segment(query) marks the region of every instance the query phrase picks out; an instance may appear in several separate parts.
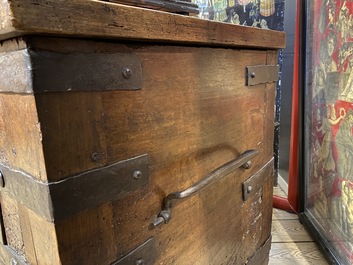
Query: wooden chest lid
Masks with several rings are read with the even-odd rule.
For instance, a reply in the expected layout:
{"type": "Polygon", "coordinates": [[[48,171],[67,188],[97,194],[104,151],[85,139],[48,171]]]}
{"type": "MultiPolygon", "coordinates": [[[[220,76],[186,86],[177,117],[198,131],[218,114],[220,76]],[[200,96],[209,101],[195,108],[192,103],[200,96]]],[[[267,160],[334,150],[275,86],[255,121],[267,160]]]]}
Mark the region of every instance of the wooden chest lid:
{"type": "Polygon", "coordinates": [[[0,0],[0,40],[26,35],[44,35],[117,39],[160,42],[172,42],[212,46],[248,47],[255,48],[277,49],[285,47],[285,32],[280,32],[205,20],[193,17],[122,5],[100,0],[0,0]]]}

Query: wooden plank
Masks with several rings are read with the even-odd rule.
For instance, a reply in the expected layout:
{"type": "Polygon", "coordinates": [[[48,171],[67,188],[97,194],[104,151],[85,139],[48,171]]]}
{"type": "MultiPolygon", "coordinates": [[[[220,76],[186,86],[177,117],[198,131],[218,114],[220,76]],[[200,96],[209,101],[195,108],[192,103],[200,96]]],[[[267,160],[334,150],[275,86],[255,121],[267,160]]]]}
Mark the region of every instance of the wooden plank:
{"type": "Polygon", "coordinates": [[[286,198],[287,196],[283,190],[278,186],[279,187],[274,187],[273,195],[280,196],[280,197],[284,197],[286,198]]]}
{"type": "Polygon", "coordinates": [[[18,205],[17,201],[14,200],[6,196],[2,195],[1,200],[1,206],[6,237],[7,241],[7,245],[11,247],[21,256],[23,256],[25,248],[23,238],[19,215],[18,205]]]}
{"type": "Polygon", "coordinates": [[[29,263],[34,265],[38,264],[37,261],[36,252],[34,243],[33,238],[31,224],[29,216],[28,209],[27,209],[20,204],[18,205],[19,211],[20,222],[23,238],[23,240],[25,248],[25,255],[26,259],[29,263]]]}
{"type": "Polygon", "coordinates": [[[35,254],[36,259],[38,264],[47,264],[58,265],[62,264],[59,254],[59,250],[55,226],[54,224],[45,220],[30,210],[27,210],[28,218],[31,228],[31,232],[35,254]]]}
{"type": "MultiPolygon", "coordinates": [[[[265,85],[265,96],[264,94],[265,110],[264,119],[266,119],[263,125],[264,137],[264,151],[266,154],[266,156],[273,157],[273,145],[270,144],[273,142],[273,136],[274,124],[272,118],[274,114],[274,110],[272,105],[265,102],[274,102],[275,96],[275,91],[276,83],[272,82],[265,85]]],[[[272,204],[273,188],[274,178],[273,171],[271,171],[271,175],[268,181],[264,184],[263,189],[263,194],[264,198],[271,198],[264,201],[263,204],[263,230],[262,239],[263,241],[270,236],[271,232],[272,210],[272,204]]],[[[278,60],[278,56],[277,51],[266,51],[266,64],[272,65],[276,65],[278,60]]]]}
{"type": "Polygon", "coordinates": [[[28,263],[24,258],[23,256],[19,256],[14,249],[6,245],[1,245],[0,243],[0,264],[9,264],[24,265],[28,265],[28,263]]]}
{"type": "MultiPolygon", "coordinates": [[[[273,120],[274,114],[274,109],[272,105],[267,103],[274,101],[276,93],[276,86],[277,82],[270,82],[265,84],[265,96],[264,94],[265,110],[264,118],[266,121],[263,125],[263,129],[265,136],[264,141],[266,154],[273,157],[273,145],[272,145],[274,137],[273,130],[274,132],[274,124],[273,120]]],[[[266,50],[266,65],[278,65],[278,52],[274,50],[266,50]]],[[[255,65],[262,65],[260,64],[252,64],[248,66],[255,65]]],[[[255,88],[256,86],[252,87],[255,88]]],[[[248,88],[251,89],[253,88],[248,88]]]]}
{"type": "MultiPolygon", "coordinates": [[[[261,156],[272,157],[273,152],[267,152],[264,135],[257,136],[256,127],[263,128],[262,120],[264,113],[262,102],[264,98],[264,85],[258,86],[253,90],[245,89],[245,83],[232,80],[244,80],[243,72],[236,69],[245,69],[243,65],[254,63],[248,59],[261,56],[261,61],[265,63],[265,54],[260,52],[252,55],[250,51],[200,50],[201,54],[182,48],[174,49],[173,53],[160,48],[152,48],[144,55],[145,83],[144,95],[135,95],[139,107],[148,102],[154,107],[150,110],[150,114],[134,111],[134,105],[126,101],[121,101],[118,94],[104,95],[103,102],[104,106],[112,106],[113,102],[123,108],[124,112],[110,112],[115,118],[107,118],[107,128],[125,128],[124,115],[129,112],[130,121],[145,120],[141,130],[144,134],[138,134],[139,123],[130,123],[131,129],[121,133],[116,133],[108,137],[108,142],[116,142],[111,145],[112,154],[119,155],[115,150],[124,150],[124,152],[136,152],[139,141],[152,155],[152,187],[158,187],[154,195],[134,203],[129,199],[116,205],[116,211],[126,213],[118,217],[116,232],[122,239],[119,248],[127,251],[134,246],[136,242],[129,247],[131,240],[138,240],[134,235],[141,233],[141,221],[144,227],[148,226],[148,212],[158,211],[164,194],[185,188],[194,183],[202,176],[231,158],[235,149],[242,150],[248,146],[254,145],[261,150],[261,156]],[[175,72],[183,72],[182,65],[190,65],[188,74],[179,79],[175,72]],[[150,141],[145,140],[141,142],[139,135],[146,139],[149,128],[155,128],[150,141]],[[158,61],[147,58],[152,51],[158,53],[158,61]],[[130,145],[126,147],[122,144],[126,135],[130,140],[130,145]],[[157,104],[167,98],[174,100],[169,104],[157,104]],[[247,142],[240,140],[245,131],[247,136],[247,142]],[[172,89],[173,81],[180,89],[172,89]],[[136,212],[140,212],[138,221],[134,216],[136,212]],[[236,62],[225,58],[237,58],[236,62]],[[146,205],[147,200],[151,202],[152,206],[146,205]],[[122,233],[129,229],[129,234],[122,233]],[[225,74],[230,70],[232,74],[225,74]],[[118,144],[117,137],[121,138],[118,144]]],[[[177,205],[170,223],[156,230],[160,244],[161,256],[158,263],[188,264],[189,260],[196,260],[201,264],[220,264],[225,261],[225,256],[230,255],[227,263],[243,264],[245,261],[242,246],[252,246],[246,250],[249,258],[259,244],[263,231],[263,202],[270,199],[265,194],[261,202],[260,193],[244,204],[238,196],[240,180],[249,176],[250,171],[241,175],[236,171],[221,182],[209,187],[206,191],[177,205]],[[228,216],[224,220],[221,216],[228,216]]],[[[252,173],[263,160],[258,157],[253,162],[252,173]]]]}
{"type": "Polygon", "coordinates": [[[272,223],[272,242],[299,242],[312,241],[311,237],[300,222],[298,221],[300,220],[274,220],[272,223]]]}
{"type": "Polygon", "coordinates": [[[2,71],[0,71],[0,92],[30,93],[33,91],[32,84],[32,75],[30,70],[31,66],[30,56],[27,50],[25,49],[23,50],[13,51],[0,54],[0,69],[5,69],[2,71]]]}
{"type": "Polygon", "coordinates": [[[30,94],[26,95],[16,94],[6,94],[0,93],[0,163],[12,169],[24,172],[34,178],[43,181],[47,179],[44,161],[44,156],[42,146],[42,136],[40,124],[38,120],[36,105],[34,96],[30,94]]]}
{"type": "Polygon", "coordinates": [[[0,0],[0,32],[1,36],[0,39],[7,39],[12,37],[16,35],[16,29],[13,27],[11,19],[12,16],[8,1],[9,0],[0,0]]]}
{"type": "Polygon", "coordinates": [[[272,212],[272,197],[274,177],[273,174],[273,167],[270,174],[270,176],[266,182],[263,186],[263,197],[269,199],[264,200],[263,203],[262,215],[263,215],[263,225],[262,241],[266,241],[266,238],[270,237],[271,233],[272,212]]]}
{"type": "Polygon", "coordinates": [[[311,264],[320,265],[327,265],[329,264],[325,259],[323,255],[320,251],[317,246],[313,241],[309,243],[272,243],[270,254],[270,258],[269,265],[282,265],[286,264],[295,265],[313,265],[311,264]]]}
{"type": "Polygon", "coordinates": [[[285,47],[285,33],[235,25],[205,20],[193,17],[187,17],[180,15],[104,2],[89,0],[16,0],[8,1],[2,0],[3,18],[12,24],[6,23],[0,29],[0,39],[5,39],[9,37],[9,32],[13,35],[36,34],[66,35],[80,37],[93,37],[160,42],[177,42],[210,45],[235,46],[243,46],[275,49],[285,47]]]}
{"type": "MultiPolygon", "coordinates": [[[[39,94],[36,96],[38,112],[39,117],[43,134],[43,146],[47,168],[48,177],[50,181],[56,181],[65,177],[72,176],[85,171],[107,165],[107,146],[105,142],[106,134],[110,133],[104,130],[104,124],[105,114],[102,108],[101,97],[101,93],[72,93],[57,93],[39,94]]],[[[110,164],[119,160],[109,160],[110,164]]],[[[126,155],[122,160],[130,158],[126,155]]]]}
{"type": "MultiPolygon", "coordinates": [[[[36,95],[38,113],[41,124],[44,148],[49,178],[54,181],[141,154],[141,151],[152,154],[152,164],[156,156],[160,158],[159,165],[174,163],[174,160],[197,155],[200,145],[206,149],[216,146],[224,146],[224,138],[237,145],[238,153],[251,148],[263,149],[266,144],[266,151],[261,157],[255,158],[254,163],[259,163],[259,168],[272,157],[272,151],[263,134],[265,129],[271,134],[263,121],[264,116],[263,105],[257,105],[265,99],[264,85],[259,85],[250,90],[245,85],[245,65],[252,64],[265,63],[266,53],[258,51],[234,51],[226,49],[214,50],[209,48],[201,49],[189,47],[163,47],[159,46],[143,47],[130,45],[128,50],[141,58],[143,73],[143,89],[138,91],[119,91],[100,93],[40,93],[36,95]],[[101,159],[94,161],[90,158],[94,152],[100,154],[101,159]],[[247,134],[249,141],[245,142],[241,140],[240,131],[247,134]],[[245,104],[243,107],[246,114],[239,113],[239,104],[245,104]],[[239,122],[246,124],[244,128],[238,126],[239,122]],[[252,130],[257,126],[261,126],[261,130],[252,130]],[[185,73],[182,79],[178,73],[185,73]],[[223,129],[220,138],[220,125],[223,129]],[[235,79],[244,80],[235,83],[235,79]],[[169,151],[173,149],[173,157],[169,151]],[[187,71],[184,65],[189,65],[187,71]],[[200,116],[203,122],[199,122],[200,116]],[[239,134],[233,133],[239,130],[239,134]]],[[[95,44],[91,48],[102,51],[125,49],[123,45],[95,44]]],[[[226,145],[223,151],[228,150],[227,160],[234,159],[226,145]]],[[[269,116],[273,112],[269,104],[265,104],[269,116]]],[[[274,92],[272,88],[269,99],[273,100],[274,92]]],[[[210,167],[217,168],[215,160],[210,167]]]]}
{"type": "Polygon", "coordinates": [[[271,246],[271,235],[265,242],[256,252],[252,258],[247,261],[249,262],[245,263],[249,265],[268,264],[269,258],[269,254],[271,246]]]}
{"type": "MultiPolygon", "coordinates": [[[[87,210],[56,224],[61,257],[66,260],[74,260],[78,265],[102,260],[106,263],[113,262],[150,237],[156,237],[158,257],[156,264],[187,264],[193,259],[200,264],[245,263],[264,242],[265,235],[269,235],[271,218],[272,179],[266,185],[266,191],[259,190],[244,203],[242,196],[242,182],[260,169],[273,156],[267,136],[273,128],[273,118],[265,119],[265,115],[273,115],[274,90],[261,84],[249,89],[245,86],[245,66],[251,64],[265,64],[267,55],[265,51],[159,46],[127,46],[102,43],[82,45],[85,51],[124,50],[135,53],[141,58],[143,73],[143,88],[138,91],[109,91],[102,93],[87,92],[43,93],[36,94],[38,111],[41,123],[49,179],[59,181],[70,175],[100,166],[90,160],[94,148],[101,147],[105,159],[101,162],[108,164],[134,156],[144,151],[150,155],[150,184],[111,203],[111,214],[109,205],[100,206],[99,210],[87,210]],[[248,170],[238,169],[193,197],[175,203],[172,221],[151,231],[150,225],[160,210],[163,199],[168,193],[187,188],[218,167],[246,150],[256,148],[261,153],[252,160],[252,167],[248,170]],[[98,219],[97,212],[101,212],[106,219],[98,219]],[[91,241],[99,236],[99,241],[91,241]],[[264,124],[270,120],[272,124],[264,124]]],[[[71,51],[75,51],[74,46],[70,46],[71,51]]]]}
{"type": "MultiPolygon", "coordinates": [[[[32,157],[33,164],[45,161],[49,181],[61,181],[70,176],[135,156],[142,152],[150,154],[151,159],[149,184],[97,209],[87,210],[54,224],[47,222],[28,209],[28,215],[37,264],[56,264],[73,262],[77,264],[104,263],[109,264],[148,238],[155,237],[157,244],[158,264],[187,264],[194,259],[200,264],[245,263],[263,243],[270,230],[272,186],[272,179],[261,189],[244,202],[242,196],[242,183],[272,158],[272,152],[273,118],[274,86],[258,85],[249,90],[245,85],[245,67],[250,64],[267,64],[267,51],[221,49],[188,47],[125,45],[87,42],[83,47],[80,42],[65,40],[64,43],[77,43],[69,48],[56,49],[77,52],[84,50],[88,52],[122,50],[134,53],[141,58],[143,73],[143,87],[140,91],[68,92],[41,93],[25,96],[21,95],[1,94],[4,108],[27,99],[30,103],[19,105],[21,109],[30,106],[28,111],[33,116],[30,125],[37,119],[40,123],[44,157],[32,157]],[[249,149],[258,149],[261,153],[252,160],[252,166],[249,170],[238,169],[193,197],[174,204],[172,222],[153,230],[149,229],[151,222],[159,211],[164,197],[168,193],[187,188],[215,169],[249,149]],[[92,153],[97,153],[100,159],[92,159],[92,153]]],[[[24,122],[14,118],[16,123],[22,126],[24,122]]],[[[56,50],[54,43],[50,48],[56,50]]],[[[9,137],[9,143],[15,142],[9,137]]],[[[62,43],[57,40],[57,47],[62,43]]],[[[17,130],[11,127],[13,133],[17,130]]]]}
{"type": "Polygon", "coordinates": [[[107,204],[99,208],[89,210],[67,219],[59,222],[55,225],[62,264],[111,264],[112,261],[116,259],[116,256],[119,251],[117,242],[121,238],[117,238],[113,228],[116,216],[115,214],[119,215],[122,213],[113,213],[111,203],[107,203],[107,204]]]}
{"type": "Polygon", "coordinates": [[[27,44],[25,40],[22,38],[14,38],[16,39],[5,40],[7,41],[0,42],[0,56],[4,54],[2,53],[17,51],[27,48],[27,44]]]}
{"type": "Polygon", "coordinates": [[[282,210],[274,208],[273,211],[273,219],[276,220],[295,220],[299,219],[297,214],[292,213],[282,210]]]}

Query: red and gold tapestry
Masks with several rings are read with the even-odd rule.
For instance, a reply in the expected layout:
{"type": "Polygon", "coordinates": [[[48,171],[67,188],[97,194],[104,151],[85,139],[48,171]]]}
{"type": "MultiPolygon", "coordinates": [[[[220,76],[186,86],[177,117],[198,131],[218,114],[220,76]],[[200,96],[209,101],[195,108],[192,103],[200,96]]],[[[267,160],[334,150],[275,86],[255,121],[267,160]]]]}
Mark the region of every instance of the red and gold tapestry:
{"type": "Polygon", "coordinates": [[[305,119],[306,133],[305,137],[309,142],[307,155],[309,174],[307,189],[307,208],[320,225],[325,236],[332,244],[343,260],[349,264],[353,264],[353,130],[353,0],[316,0],[308,2],[308,10],[307,55],[306,70],[307,74],[305,95],[306,109],[306,115],[305,119]]]}

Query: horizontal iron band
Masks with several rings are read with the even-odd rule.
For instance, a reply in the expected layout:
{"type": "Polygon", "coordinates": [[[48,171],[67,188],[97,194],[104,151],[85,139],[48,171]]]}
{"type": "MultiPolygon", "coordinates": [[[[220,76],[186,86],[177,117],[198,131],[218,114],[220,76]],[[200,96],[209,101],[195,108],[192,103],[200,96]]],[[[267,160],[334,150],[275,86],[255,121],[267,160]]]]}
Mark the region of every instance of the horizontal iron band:
{"type": "Polygon", "coordinates": [[[4,179],[5,186],[0,188],[0,192],[13,198],[26,207],[30,209],[51,222],[59,221],[84,210],[94,208],[100,205],[120,198],[129,192],[132,192],[149,183],[149,156],[146,154],[122,161],[121,161],[105,167],[92,170],[58,182],[44,183],[34,179],[30,176],[22,172],[10,169],[0,164],[4,179]]]}
{"type": "Polygon", "coordinates": [[[62,53],[43,51],[35,51],[28,48],[26,49],[0,54],[0,92],[26,93],[28,94],[40,92],[59,92],[82,91],[101,91],[124,90],[138,90],[142,89],[142,67],[140,58],[136,55],[132,53],[72,53],[68,54],[62,53]]]}

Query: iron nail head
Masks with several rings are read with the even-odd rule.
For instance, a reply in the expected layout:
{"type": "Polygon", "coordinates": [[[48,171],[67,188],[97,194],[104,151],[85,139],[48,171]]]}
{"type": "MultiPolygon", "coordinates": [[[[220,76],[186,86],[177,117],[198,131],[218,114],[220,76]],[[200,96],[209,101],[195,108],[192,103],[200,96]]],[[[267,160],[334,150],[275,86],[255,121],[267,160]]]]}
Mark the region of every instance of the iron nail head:
{"type": "Polygon", "coordinates": [[[143,173],[139,170],[137,170],[133,172],[133,178],[137,180],[141,178],[142,174],[143,173]]]}
{"type": "Polygon", "coordinates": [[[135,264],[138,265],[145,265],[145,263],[144,259],[138,259],[135,264]]]}
{"type": "Polygon", "coordinates": [[[247,193],[251,193],[252,190],[252,186],[248,186],[247,191],[247,193]]]}
{"type": "Polygon", "coordinates": [[[124,69],[123,67],[122,74],[125,79],[130,79],[132,74],[132,70],[129,68],[125,67],[124,69]]]}
{"type": "Polygon", "coordinates": [[[96,162],[100,160],[100,154],[95,152],[96,153],[93,153],[91,157],[92,161],[96,162]]]}
{"type": "Polygon", "coordinates": [[[256,74],[255,76],[255,72],[251,72],[250,75],[251,78],[255,78],[256,74]]]}

